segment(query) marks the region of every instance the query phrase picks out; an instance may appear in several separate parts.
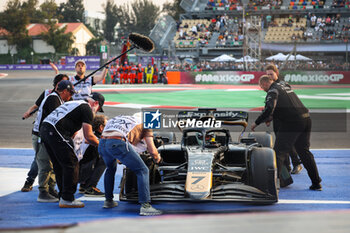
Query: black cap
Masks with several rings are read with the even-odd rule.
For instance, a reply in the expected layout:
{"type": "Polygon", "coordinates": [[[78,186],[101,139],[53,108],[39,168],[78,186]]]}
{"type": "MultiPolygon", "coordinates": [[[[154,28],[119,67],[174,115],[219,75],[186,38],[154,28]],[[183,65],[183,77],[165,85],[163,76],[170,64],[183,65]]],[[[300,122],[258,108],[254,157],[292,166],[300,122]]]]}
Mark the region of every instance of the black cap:
{"type": "Polygon", "coordinates": [[[105,99],[103,95],[97,92],[92,92],[91,94],[91,98],[94,99],[94,100],[99,102],[100,109],[99,112],[104,112],[102,108],[102,107],[104,104],[105,99]]]}
{"type": "Polygon", "coordinates": [[[71,92],[71,94],[77,93],[76,92],[74,88],[74,85],[68,80],[63,80],[58,83],[57,91],[62,91],[66,89],[71,92]]]}

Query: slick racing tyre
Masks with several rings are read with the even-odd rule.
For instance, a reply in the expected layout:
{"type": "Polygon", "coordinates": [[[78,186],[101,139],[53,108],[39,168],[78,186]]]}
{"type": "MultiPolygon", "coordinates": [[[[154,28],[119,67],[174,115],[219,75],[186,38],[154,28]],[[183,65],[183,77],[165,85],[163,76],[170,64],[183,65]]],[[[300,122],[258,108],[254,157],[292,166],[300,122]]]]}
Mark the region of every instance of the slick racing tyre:
{"type": "Polygon", "coordinates": [[[271,134],[267,132],[250,132],[248,135],[248,137],[252,137],[256,139],[256,142],[260,144],[264,147],[273,148],[274,144],[273,142],[273,138],[271,134]]]}
{"type": "Polygon", "coordinates": [[[249,185],[250,185],[264,192],[269,194],[274,197],[276,203],[278,199],[277,184],[277,169],[275,153],[273,149],[264,147],[266,148],[253,148],[250,156],[249,163],[249,185]]]}

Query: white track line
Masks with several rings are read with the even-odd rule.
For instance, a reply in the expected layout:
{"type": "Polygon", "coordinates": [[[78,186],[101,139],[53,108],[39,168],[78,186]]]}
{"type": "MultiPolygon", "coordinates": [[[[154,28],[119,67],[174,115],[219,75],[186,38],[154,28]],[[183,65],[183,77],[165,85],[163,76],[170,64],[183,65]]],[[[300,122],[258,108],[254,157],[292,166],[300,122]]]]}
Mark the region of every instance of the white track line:
{"type": "Polygon", "coordinates": [[[334,96],[350,96],[350,93],[324,93],[322,94],[318,94],[316,95],[325,96],[329,96],[327,95],[334,96]]]}
{"type": "Polygon", "coordinates": [[[7,77],[9,75],[6,73],[0,73],[0,79],[7,77]]]}
{"type": "Polygon", "coordinates": [[[224,89],[224,90],[229,92],[244,91],[255,91],[260,89],[256,88],[254,89],[224,89]]]}
{"type": "Polygon", "coordinates": [[[346,201],[332,200],[291,200],[279,199],[278,203],[281,204],[350,204],[350,201],[346,201]]]}
{"type": "Polygon", "coordinates": [[[138,104],[133,104],[123,103],[121,104],[105,104],[104,106],[112,107],[117,108],[125,108],[138,109],[147,108],[151,108],[155,106],[159,106],[158,105],[154,105],[138,104]]]}
{"type": "Polygon", "coordinates": [[[298,95],[299,98],[308,99],[317,99],[332,100],[350,100],[350,97],[342,97],[326,96],[320,96],[304,95],[298,95]]]}

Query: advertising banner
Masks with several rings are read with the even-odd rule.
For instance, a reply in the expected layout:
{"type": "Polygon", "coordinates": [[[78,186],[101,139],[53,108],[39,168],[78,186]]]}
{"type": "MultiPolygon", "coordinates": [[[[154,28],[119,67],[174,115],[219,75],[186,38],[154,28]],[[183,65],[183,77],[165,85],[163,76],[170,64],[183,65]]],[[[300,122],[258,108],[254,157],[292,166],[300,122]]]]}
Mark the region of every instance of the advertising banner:
{"type": "MultiPolygon", "coordinates": [[[[43,65],[33,64],[23,65],[19,64],[17,65],[0,65],[0,70],[52,70],[52,67],[49,65],[43,65]]],[[[74,64],[70,65],[57,65],[58,70],[75,70],[74,64]]],[[[87,63],[87,70],[94,70],[100,67],[99,64],[91,65],[92,64],[88,65],[87,63]]]]}
{"type": "Polygon", "coordinates": [[[67,65],[74,65],[77,60],[84,60],[86,64],[95,65],[95,64],[99,65],[100,63],[100,57],[98,56],[66,56],[65,63],[67,65]]]}
{"type": "Polygon", "coordinates": [[[314,84],[350,84],[350,72],[348,71],[284,71],[286,72],[281,72],[283,77],[286,82],[293,84],[309,84],[307,85],[314,84]]]}
{"type": "MultiPolygon", "coordinates": [[[[172,71],[168,71],[167,74],[169,84],[236,84],[258,84],[259,78],[266,73],[264,72],[256,72],[234,71],[212,71],[192,72],[172,71]]],[[[350,84],[350,71],[285,71],[280,73],[285,81],[291,84],[310,85],[344,84],[350,84]]]]}

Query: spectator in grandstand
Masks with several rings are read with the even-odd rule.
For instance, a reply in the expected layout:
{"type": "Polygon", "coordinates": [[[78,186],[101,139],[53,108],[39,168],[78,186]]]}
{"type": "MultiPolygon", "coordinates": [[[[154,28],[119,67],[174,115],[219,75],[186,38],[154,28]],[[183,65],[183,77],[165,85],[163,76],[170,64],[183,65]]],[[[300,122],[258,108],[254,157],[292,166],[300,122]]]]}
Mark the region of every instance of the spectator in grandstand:
{"type": "Polygon", "coordinates": [[[181,40],[184,40],[185,39],[183,30],[181,27],[179,30],[179,38],[177,39],[181,40]]]}
{"type": "Polygon", "coordinates": [[[195,25],[193,25],[191,29],[192,34],[193,36],[197,36],[198,35],[197,26],[195,25]]]}
{"type": "Polygon", "coordinates": [[[220,31],[220,27],[221,25],[220,20],[217,20],[215,26],[215,31],[219,32],[220,31]]]}
{"type": "Polygon", "coordinates": [[[266,26],[270,26],[270,24],[272,20],[272,17],[269,13],[266,17],[266,26]]]}
{"type": "Polygon", "coordinates": [[[311,18],[310,19],[311,23],[311,27],[315,27],[316,26],[317,16],[316,18],[315,14],[312,14],[311,18]]]}
{"type": "Polygon", "coordinates": [[[207,4],[207,6],[209,9],[213,9],[211,8],[215,7],[215,3],[214,0],[209,0],[207,4]]]}
{"type": "Polygon", "coordinates": [[[330,25],[333,26],[335,26],[335,20],[336,22],[335,17],[336,16],[332,16],[330,25]]]}
{"type": "Polygon", "coordinates": [[[224,30],[224,29],[227,24],[226,16],[227,17],[226,15],[222,15],[220,18],[220,31],[224,30]]]}

